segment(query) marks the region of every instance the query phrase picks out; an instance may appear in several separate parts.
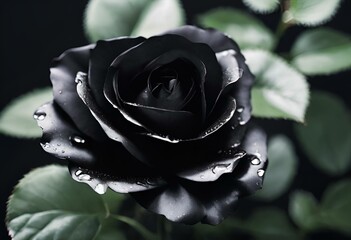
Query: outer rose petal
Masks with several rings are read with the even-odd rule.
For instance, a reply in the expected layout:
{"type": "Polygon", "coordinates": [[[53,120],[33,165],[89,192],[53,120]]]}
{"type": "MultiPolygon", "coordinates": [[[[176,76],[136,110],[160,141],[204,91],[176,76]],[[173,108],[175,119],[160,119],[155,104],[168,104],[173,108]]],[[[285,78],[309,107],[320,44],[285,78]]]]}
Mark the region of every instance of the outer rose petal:
{"type": "Polygon", "coordinates": [[[263,177],[262,171],[267,167],[266,150],[266,137],[264,133],[261,129],[252,126],[248,131],[243,142],[242,149],[246,151],[248,155],[241,159],[238,165],[232,173],[221,176],[218,180],[211,182],[198,182],[175,179],[168,185],[159,190],[158,189],[131,194],[141,205],[153,212],[164,215],[167,218],[172,221],[194,224],[201,221],[201,222],[215,225],[220,223],[226,217],[234,212],[238,199],[243,196],[251,194],[262,187],[263,177]],[[172,205],[171,207],[167,201],[164,200],[169,200],[172,205]],[[252,160],[259,159],[259,162],[252,160]],[[173,202],[176,198],[176,203],[173,202]]]}
{"type": "Polygon", "coordinates": [[[125,51],[143,42],[146,39],[142,37],[133,38],[121,37],[117,38],[108,40],[101,40],[97,42],[95,47],[91,51],[89,64],[88,83],[91,89],[93,95],[97,103],[104,111],[113,113],[115,111],[106,99],[103,92],[105,80],[107,76],[108,69],[115,58],[125,51]]]}
{"type": "Polygon", "coordinates": [[[201,43],[205,43],[209,45],[214,51],[216,53],[222,52],[231,49],[235,51],[235,57],[239,65],[239,68],[243,70],[243,75],[237,82],[233,91],[232,96],[236,99],[237,103],[238,109],[241,109],[239,114],[240,119],[238,121],[244,123],[248,122],[251,116],[251,101],[250,103],[251,95],[251,87],[253,83],[253,76],[248,68],[245,63],[245,59],[241,53],[239,48],[237,44],[230,38],[221,32],[214,29],[208,29],[204,30],[193,26],[183,26],[166,32],[163,34],[176,34],[185,37],[191,41],[201,43]]]}
{"type": "Polygon", "coordinates": [[[76,91],[75,77],[78,71],[88,72],[90,50],[96,45],[92,45],[71,49],[65,52],[57,58],[53,60],[50,71],[52,72],[50,76],[53,87],[53,93],[55,102],[70,116],[75,124],[79,129],[90,137],[98,140],[105,138],[105,135],[98,123],[92,116],[89,110],[80,99],[76,91]]]}
{"type": "Polygon", "coordinates": [[[39,118],[37,121],[38,125],[42,128],[43,132],[41,143],[44,150],[58,158],[67,159],[71,162],[81,167],[90,169],[94,171],[100,171],[118,178],[123,178],[128,177],[129,179],[135,177],[150,177],[155,176],[155,172],[135,159],[120,143],[113,141],[106,137],[103,142],[98,142],[78,130],[67,114],[54,102],[50,102],[40,107],[35,113],[45,115],[45,119],[39,118]]]}

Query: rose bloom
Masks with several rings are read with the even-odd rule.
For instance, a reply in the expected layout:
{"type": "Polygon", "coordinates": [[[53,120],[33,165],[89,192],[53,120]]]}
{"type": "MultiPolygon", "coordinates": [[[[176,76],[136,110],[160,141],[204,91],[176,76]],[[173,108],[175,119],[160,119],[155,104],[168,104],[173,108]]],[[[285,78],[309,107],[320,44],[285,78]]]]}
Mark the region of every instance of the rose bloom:
{"type": "Polygon", "coordinates": [[[150,38],[138,37],[124,37],[99,41],[95,44],[68,50],[52,62],[51,77],[53,88],[53,101],[40,107],[35,114],[39,126],[43,129],[42,144],[44,150],[59,158],[68,159],[70,172],[74,180],[86,183],[101,195],[108,187],[114,191],[122,193],[129,193],[139,204],[153,212],[163,215],[171,221],[193,224],[198,222],[217,224],[234,211],[238,199],[254,192],[262,187],[264,171],[267,165],[266,150],[266,137],[263,131],[249,122],[251,115],[250,92],[254,80],[236,43],[226,35],[214,29],[205,30],[192,26],[184,26],[150,38]]]}

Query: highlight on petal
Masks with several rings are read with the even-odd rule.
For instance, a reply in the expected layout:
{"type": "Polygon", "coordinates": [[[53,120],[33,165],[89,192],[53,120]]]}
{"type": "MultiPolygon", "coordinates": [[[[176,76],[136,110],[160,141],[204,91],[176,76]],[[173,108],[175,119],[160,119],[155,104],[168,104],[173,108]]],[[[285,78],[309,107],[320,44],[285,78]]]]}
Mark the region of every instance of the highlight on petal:
{"type": "Polygon", "coordinates": [[[243,73],[243,69],[240,68],[238,63],[235,57],[236,52],[231,49],[216,53],[216,56],[219,63],[222,69],[223,74],[222,79],[223,79],[222,86],[222,90],[229,85],[236,82],[240,78],[241,78],[243,73]]]}
{"type": "MultiPolygon", "coordinates": [[[[237,151],[234,149],[229,149],[225,151],[220,151],[217,158],[221,160],[216,160],[209,163],[205,163],[200,166],[193,168],[177,173],[178,176],[189,180],[200,182],[205,182],[214,181],[224,174],[233,172],[240,159],[244,157],[246,153],[243,151],[237,151]]],[[[216,158],[214,155],[213,158],[216,158]]]]}
{"type": "Polygon", "coordinates": [[[187,142],[203,139],[217,131],[229,121],[231,120],[235,112],[236,106],[236,102],[234,98],[229,98],[227,101],[226,109],[218,119],[213,122],[201,132],[198,136],[191,138],[175,138],[172,136],[165,135],[161,135],[156,133],[152,133],[142,134],[152,138],[159,139],[168,142],[172,143],[187,142]]]}
{"type": "Polygon", "coordinates": [[[85,141],[83,136],[81,132],[74,127],[74,124],[64,115],[66,115],[55,102],[51,102],[43,105],[37,109],[36,113],[37,115],[46,116],[43,118],[36,118],[38,126],[42,128],[43,132],[41,141],[41,145],[45,151],[59,158],[64,159],[73,159],[84,166],[89,166],[94,165],[94,163],[96,156],[92,150],[84,146],[85,141]]]}
{"type": "Polygon", "coordinates": [[[103,94],[102,93],[102,89],[104,89],[104,81],[107,75],[108,69],[115,58],[124,52],[133,47],[143,42],[146,39],[142,37],[119,37],[114,39],[102,40],[98,41],[95,47],[91,51],[89,62],[88,81],[93,96],[99,106],[105,111],[111,110],[103,94]]]}
{"type": "Polygon", "coordinates": [[[75,181],[85,183],[91,187],[95,191],[100,194],[104,194],[108,188],[116,192],[121,193],[137,192],[144,191],[152,189],[163,186],[167,183],[160,177],[125,177],[121,177],[111,176],[94,171],[82,168],[77,166],[73,164],[69,164],[69,169],[72,177],[75,181]]]}
{"type": "Polygon", "coordinates": [[[142,153],[141,149],[138,149],[133,142],[129,139],[128,135],[125,131],[132,129],[137,133],[140,129],[136,129],[129,125],[121,115],[113,115],[113,118],[109,117],[106,113],[104,113],[96,103],[94,98],[91,94],[91,92],[87,82],[86,74],[77,72],[77,91],[79,96],[82,100],[89,108],[92,114],[96,119],[99,123],[106,134],[109,138],[115,141],[121,142],[130,153],[138,159],[142,161],[148,163],[145,159],[146,156],[142,153]]]}
{"type": "Polygon", "coordinates": [[[242,145],[242,149],[247,152],[247,155],[245,161],[241,161],[238,165],[234,173],[238,181],[239,181],[249,194],[251,194],[262,187],[265,171],[267,167],[268,162],[267,155],[267,141],[265,132],[260,128],[256,126],[251,125],[248,130],[243,141],[242,145]]]}

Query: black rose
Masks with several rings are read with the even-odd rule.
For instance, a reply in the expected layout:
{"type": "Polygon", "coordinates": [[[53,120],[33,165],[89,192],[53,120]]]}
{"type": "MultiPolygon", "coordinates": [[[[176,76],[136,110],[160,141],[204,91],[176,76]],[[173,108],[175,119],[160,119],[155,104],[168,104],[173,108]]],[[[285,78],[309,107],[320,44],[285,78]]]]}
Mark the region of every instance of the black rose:
{"type": "Polygon", "coordinates": [[[266,141],[264,132],[248,123],[251,116],[250,94],[253,78],[236,43],[224,34],[215,30],[205,30],[190,26],[184,26],[147,39],[126,37],[100,41],[95,44],[68,50],[52,62],[51,73],[54,98],[52,102],[42,106],[36,112],[38,124],[43,130],[42,145],[45,150],[59,158],[68,159],[70,172],[74,179],[88,184],[99,193],[104,193],[108,187],[117,192],[128,193],[140,204],[151,211],[166,216],[169,220],[191,224],[199,222],[217,224],[233,211],[238,199],[261,188],[266,164],[266,141]]]}

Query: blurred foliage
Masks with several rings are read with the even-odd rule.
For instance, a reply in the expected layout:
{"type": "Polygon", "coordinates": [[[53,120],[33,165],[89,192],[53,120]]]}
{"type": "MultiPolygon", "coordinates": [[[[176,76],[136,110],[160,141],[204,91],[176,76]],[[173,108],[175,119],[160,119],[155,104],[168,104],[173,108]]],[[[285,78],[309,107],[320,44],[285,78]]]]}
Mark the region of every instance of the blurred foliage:
{"type": "Polygon", "coordinates": [[[16,137],[25,138],[36,138],[41,136],[42,132],[33,119],[33,115],[35,111],[40,105],[52,100],[52,89],[50,88],[35,90],[31,92],[17,98],[10,103],[0,114],[0,133],[16,137]]]}
{"type": "Polygon", "coordinates": [[[351,115],[343,102],[339,100],[337,96],[324,92],[312,92],[311,103],[307,112],[306,125],[300,125],[296,126],[296,130],[297,136],[305,152],[313,164],[320,169],[325,172],[332,175],[340,175],[346,173],[351,167],[351,115]]]}
{"type": "Polygon", "coordinates": [[[217,9],[211,10],[209,12],[202,14],[198,17],[198,23],[204,26],[215,28],[227,34],[233,38],[238,44],[241,49],[256,48],[270,50],[274,47],[274,37],[272,32],[259,20],[252,15],[242,11],[236,9],[222,8],[217,9]]]}
{"type": "Polygon", "coordinates": [[[182,25],[185,23],[185,16],[179,0],[125,0],[121,1],[107,0],[92,0],[88,3],[84,20],[84,25],[87,36],[93,42],[101,39],[105,39],[122,36],[141,36],[148,37],[182,25]]]}

